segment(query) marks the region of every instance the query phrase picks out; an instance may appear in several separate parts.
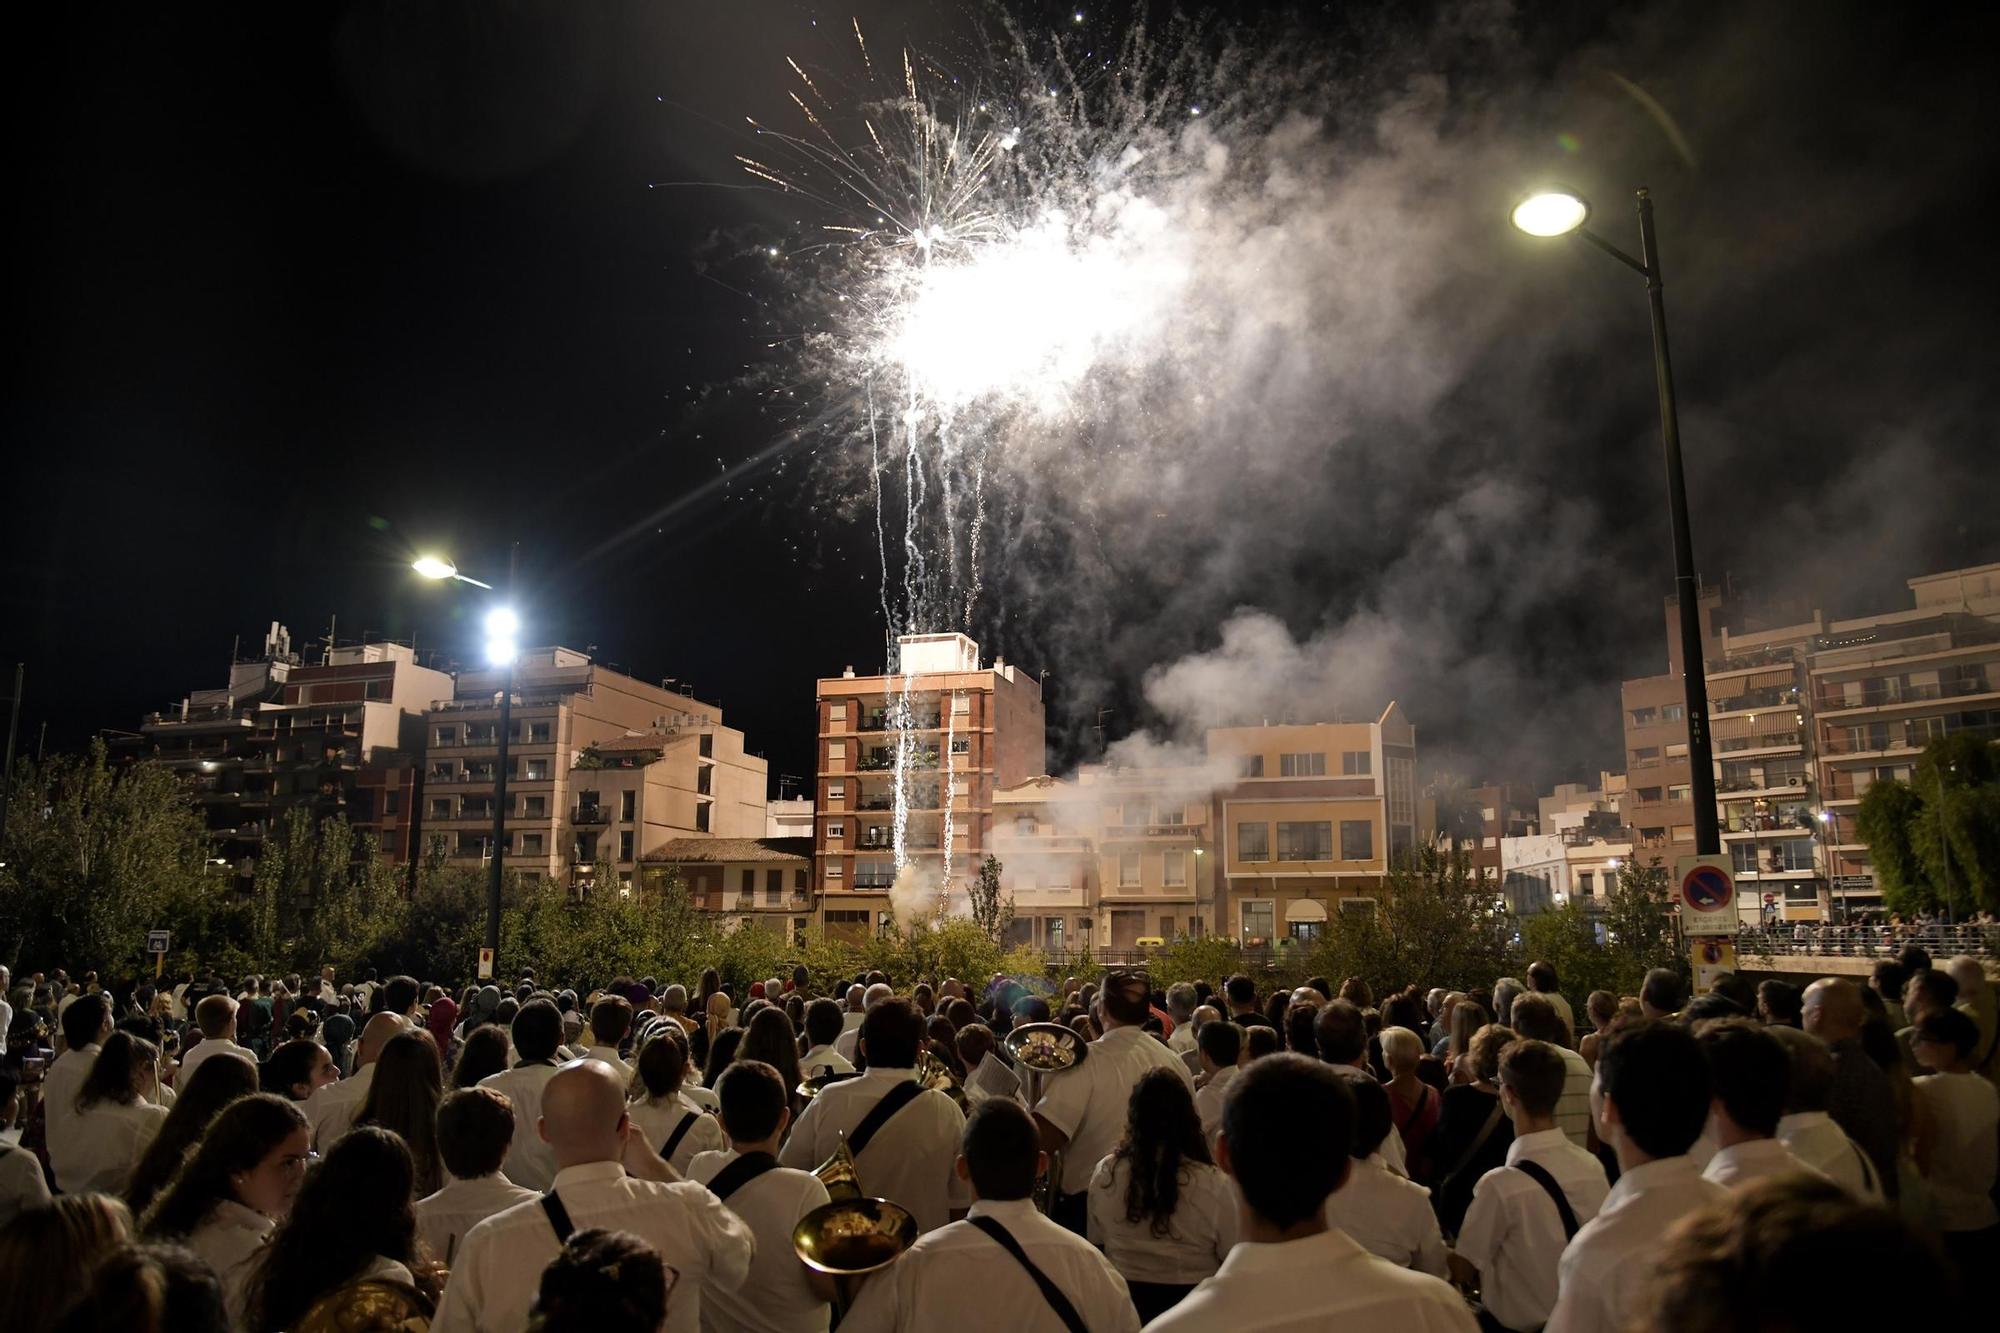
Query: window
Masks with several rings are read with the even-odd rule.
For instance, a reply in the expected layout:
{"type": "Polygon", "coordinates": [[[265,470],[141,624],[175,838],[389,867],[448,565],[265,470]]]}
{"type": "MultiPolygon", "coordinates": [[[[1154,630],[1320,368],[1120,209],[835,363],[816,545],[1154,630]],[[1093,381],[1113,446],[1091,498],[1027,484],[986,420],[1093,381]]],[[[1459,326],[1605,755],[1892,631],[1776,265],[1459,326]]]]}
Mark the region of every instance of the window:
{"type": "Polygon", "coordinates": [[[1151,821],[1153,825],[1178,827],[1185,824],[1185,806],[1180,804],[1156,806],[1153,810],[1151,821]]]}
{"type": "Polygon", "coordinates": [[[392,790],[385,793],[384,813],[388,815],[397,815],[400,810],[400,792],[392,790]]]}
{"type": "Polygon", "coordinates": [[[697,773],[696,788],[698,795],[708,795],[712,793],[714,768],[705,766],[699,769],[697,773]]]}
{"type": "Polygon", "coordinates": [[[695,812],[696,831],[701,832],[709,832],[711,824],[711,805],[704,802],[697,805],[695,812]]]}
{"type": "Polygon", "coordinates": [[[740,871],[740,895],[745,898],[753,898],[756,890],[756,873],[754,869],[745,868],[740,871]]]}
{"type": "Polygon", "coordinates": [[[970,746],[970,737],[953,737],[950,743],[950,752],[955,755],[969,754],[970,746]]]}
{"type": "Polygon", "coordinates": [[[1255,947],[1268,944],[1273,934],[1274,922],[1274,909],[1271,900],[1244,901],[1240,907],[1241,938],[1243,943],[1255,947]]]}
{"type": "Polygon", "coordinates": [[[826,868],[826,875],[829,880],[838,880],[842,878],[844,874],[843,866],[836,862],[829,864],[826,868]]]}
{"type": "Polygon", "coordinates": [[[857,910],[835,909],[826,912],[826,921],[831,926],[859,926],[865,929],[869,925],[870,913],[866,910],[857,910]]]}
{"type": "Polygon", "coordinates": [[[489,745],[497,742],[497,724],[492,722],[475,724],[467,724],[465,728],[465,738],[468,745],[489,745]]]}
{"type": "Polygon", "coordinates": [[[1651,706],[1629,710],[1630,725],[1637,727],[1654,725],[1658,720],[1657,710],[1651,706]]]}
{"type": "Polygon", "coordinates": [[[828,841],[840,841],[844,839],[844,822],[839,820],[830,820],[826,827],[826,836],[828,841]]]}
{"type": "Polygon", "coordinates": [[[620,817],[622,821],[629,822],[635,818],[636,808],[636,790],[625,790],[620,795],[621,812],[620,817]]]}
{"type": "Polygon", "coordinates": [[[1690,800],[1691,788],[1690,784],[1671,784],[1666,787],[1666,798],[1668,802],[1685,802],[1690,800]]]}
{"type": "Polygon", "coordinates": [[[1033,836],[1036,831],[1036,821],[1032,815],[1017,815],[1015,819],[1015,833],[1026,836],[1033,836]]]}
{"type": "Polygon", "coordinates": [[[435,819],[448,819],[451,814],[451,803],[449,798],[433,798],[430,803],[430,816],[435,819]]]}
{"type": "Polygon", "coordinates": [[[704,732],[698,738],[698,756],[702,758],[712,758],[714,750],[714,737],[712,733],[704,732]]]}
{"type": "Polygon", "coordinates": [[[527,733],[528,743],[543,744],[549,743],[552,738],[552,724],[548,721],[532,721],[528,724],[527,733]]]}
{"type": "Polygon", "coordinates": [[[1369,821],[1342,820],[1340,825],[1341,843],[1341,859],[1345,861],[1365,861],[1373,858],[1373,824],[1369,821]]]}
{"type": "Polygon", "coordinates": [[[1372,771],[1371,766],[1372,754],[1368,751],[1351,751],[1342,753],[1342,774],[1348,776],[1369,775],[1372,771]]]}
{"type": "Polygon", "coordinates": [[[1246,778],[1262,778],[1264,774],[1264,757],[1259,754],[1244,757],[1242,764],[1242,775],[1246,778]]]}
{"type": "Polygon", "coordinates": [[[1577,876],[1580,895],[1586,897],[1595,896],[1595,872],[1586,870],[1578,872],[1577,876]]]}
{"type": "Polygon", "coordinates": [[[1690,843],[1694,841],[1692,825],[1676,825],[1671,827],[1671,841],[1676,842],[1683,842],[1690,843]]]}
{"type": "Polygon", "coordinates": [[[524,815],[531,817],[546,817],[548,805],[548,797],[544,795],[525,795],[522,799],[522,810],[524,815]]]}
{"type": "Polygon", "coordinates": [[[1163,856],[1163,883],[1168,886],[1184,886],[1186,882],[1184,853],[1177,851],[1168,851],[1163,856]]]}
{"type": "Polygon", "coordinates": [[[1641,804],[1655,804],[1662,801],[1663,788],[1656,786],[1636,788],[1637,801],[1641,804]]]}
{"type": "Polygon", "coordinates": [[[594,863],[598,857],[598,835],[592,832],[577,834],[574,841],[574,863],[581,865],[594,863]]]}
{"type": "Polygon", "coordinates": [[[1238,823],[1236,830],[1237,859],[1244,862],[1262,862],[1270,860],[1269,835],[1269,824],[1262,822],[1238,823]]]}
{"type": "Polygon", "coordinates": [[[1313,777],[1324,776],[1326,772],[1326,757],[1324,753],[1296,753],[1280,755],[1280,777],[1313,777]]]}
{"type": "Polygon", "coordinates": [[[458,765],[451,761],[443,761],[431,764],[428,774],[429,780],[433,781],[448,782],[455,781],[458,773],[458,765]]]}
{"type": "Polygon", "coordinates": [[[624,862],[629,862],[633,859],[634,847],[634,835],[632,831],[627,830],[619,832],[619,861],[624,862]]]}
{"type": "Polygon", "coordinates": [[[487,851],[487,840],[485,835],[477,833],[461,832],[458,836],[456,851],[459,856],[485,856],[487,851]]]}
{"type": "Polygon", "coordinates": [[[829,724],[835,726],[844,725],[848,717],[848,704],[844,701],[836,701],[828,704],[828,716],[829,724]]]}
{"type": "Polygon", "coordinates": [[[1657,766],[1660,761],[1660,749],[1656,746],[1634,748],[1631,752],[1631,767],[1644,767],[1657,766]]]}
{"type": "Polygon", "coordinates": [[[845,797],[845,784],[841,781],[835,781],[828,784],[827,792],[829,801],[843,801],[845,797]]]}
{"type": "Polygon", "coordinates": [[[1137,886],[1141,880],[1140,857],[1139,853],[1124,853],[1119,856],[1118,883],[1121,887],[1137,886]]]}
{"type": "Polygon", "coordinates": [[[458,744],[458,728],[454,725],[438,726],[435,730],[434,743],[441,746],[449,746],[458,744]]]}
{"type": "Polygon", "coordinates": [[[1661,706],[1660,715],[1663,722],[1681,723],[1685,721],[1685,705],[1677,703],[1661,706]]]}
{"type": "Polygon", "coordinates": [[[1330,861],[1332,857],[1332,821],[1277,822],[1277,861],[1284,862],[1330,861]]]}
{"type": "Polygon", "coordinates": [[[827,745],[827,756],[829,766],[843,764],[846,757],[846,743],[842,741],[829,741],[827,745]]]}
{"type": "Polygon", "coordinates": [[[544,835],[538,832],[524,832],[521,836],[521,850],[523,855],[540,856],[544,851],[544,835]]]}
{"type": "Polygon", "coordinates": [[[525,781],[539,781],[548,780],[551,776],[551,764],[547,758],[526,759],[522,766],[522,774],[525,781]]]}
{"type": "Polygon", "coordinates": [[[953,695],[951,711],[955,714],[970,714],[970,696],[961,693],[953,695]]]}
{"type": "Polygon", "coordinates": [[[803,894],[807,888],[807,871],[803,868],[796,868],[793,873],[793,888],[796,893],[803,894]]]}
{"type": "Polygon", "coordinates": [[[1290,938],[1299,943],[1310,943],[1320,938],[1324,923],[1315,921],[1301,921],[1287,924],[1290,938]]]}
{"type": "Polygon", "coordinates": [[[1687,743],[1673,743],[1666,746],[1664,751],[1666,759],[1670,760],[1687,758],[1689,754],[1689,747],[1687,743]]]}

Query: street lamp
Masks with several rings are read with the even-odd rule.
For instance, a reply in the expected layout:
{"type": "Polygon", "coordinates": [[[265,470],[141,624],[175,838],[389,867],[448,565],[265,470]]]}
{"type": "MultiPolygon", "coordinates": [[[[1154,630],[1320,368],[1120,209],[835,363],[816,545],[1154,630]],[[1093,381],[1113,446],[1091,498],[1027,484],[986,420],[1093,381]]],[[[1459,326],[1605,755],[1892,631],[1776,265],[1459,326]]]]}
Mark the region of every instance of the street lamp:
{"type": "MultiPolygon", "coordinates": [[[[484,948],[497,967],[504,871],[511,708],[521,622],[517,612],[503,604],[490,609],[482,622],[487,636],[485,651],[489,666],[505,669],[506,675],[500,697],[492,831],[487,890],[487,913],[484,948]]],[[[461,574],[453,562],[443,557],[424,555],[413,561],[412,568],[422,577],[439,581],[453,580],[491,591],[492,585],[461,574]]],[[[494,973],[481,970],[482,980],[494,973]]]]}
{"type": "Polygon", "coordinates": [[[1668,487],[1682,654],[1682,674],[1688,732],[1694,834],[1697,855],[1719,855],[1720,845],[1711,744],[1708,727],[1703,640],[1700,624],[1699,591],[1695,570],[1663,300],[1661,270],[1649,190],[1641,188],[1636,193],[1641,255],[1637,259],[1583,227],[1590,214],[1588,203],[1573,191],[1549,187],[1520,200],[1511,213],[1513,225],[1528,235],[1545,238],[1577,236],[1629,267],[1645,279],[1652,323],[1656,380],[1668,487]]]}

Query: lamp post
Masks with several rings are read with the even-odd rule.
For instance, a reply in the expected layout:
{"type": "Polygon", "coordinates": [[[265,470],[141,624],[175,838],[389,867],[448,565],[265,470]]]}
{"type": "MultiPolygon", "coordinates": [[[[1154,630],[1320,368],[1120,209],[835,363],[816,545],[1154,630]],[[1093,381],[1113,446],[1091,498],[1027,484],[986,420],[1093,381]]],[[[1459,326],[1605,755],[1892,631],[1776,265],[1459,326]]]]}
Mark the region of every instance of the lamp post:
{"type": "MultiPolygon", "coordinates": [[[[488,979],[497,972],[505,851],[508,771],[511,728],[511,698],[514,691],[520,622],[517,613],[505,605],[492,608],[484,618],[487,660],[490,666],[506,668],[500,700],[494,800],[487,891],[487,912],[484,947],[494,966],[480,969],[481,979],[488,979]]],[[[450,560],[425,555],[412,563],[417,574],[433,580],[455,580],[491,591],[493,586],[460,574],[450,560]]]]}
{"type": "Polygon", "coordinates": [[[1515,227],[1530,235],[1549,238],[1574,235],[1592,244],[1645,278],[1653,333],[1655,370],[1669,497],[1682,655],[1682,676],[1688,733],[1696,853],[1715,856],[1720,850],[1714,772],[1708,724],[1698,585],[1695,571],[1663,300],[1661,270],[1649,191],[1641,187],[1636,195],[1642,253],[1637,259],[1583,227],[1591,211],[1585,199],[1570,191],[1551,189],[1534,193],[1516,206],[1511,216],[1515,227]]]}

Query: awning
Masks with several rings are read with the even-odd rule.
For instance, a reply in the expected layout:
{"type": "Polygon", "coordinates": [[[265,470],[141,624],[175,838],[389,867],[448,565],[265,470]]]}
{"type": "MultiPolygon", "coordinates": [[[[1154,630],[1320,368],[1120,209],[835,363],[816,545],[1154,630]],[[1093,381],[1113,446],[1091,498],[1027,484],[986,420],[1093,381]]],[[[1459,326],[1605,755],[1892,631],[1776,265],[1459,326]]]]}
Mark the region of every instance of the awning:
{"type": "Polygon", "coordinates": [[[1297,923],[1326,922],[1328,917],[1325,905],[1318,901],[1310,899],[1298,899],[1287,904],[1285,918],[1287,923],[1297,923]]]}

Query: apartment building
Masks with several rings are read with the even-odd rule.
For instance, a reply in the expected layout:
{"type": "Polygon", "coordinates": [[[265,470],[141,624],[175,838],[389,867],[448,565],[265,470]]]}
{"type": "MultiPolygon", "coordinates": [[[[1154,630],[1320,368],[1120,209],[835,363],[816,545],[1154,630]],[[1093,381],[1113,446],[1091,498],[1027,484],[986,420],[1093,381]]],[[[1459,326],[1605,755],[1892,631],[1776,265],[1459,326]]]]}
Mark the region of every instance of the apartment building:
{"type": "MultiPolygon", "coordinates": [[[[1929,739],[1954,732],[2000,737],[2000,564],[1910,578],[1911,609],[1836,621],[1817,610],[1787,618],[1746,611],[1730,588],[1703,590],[1704,630],[1711,633],[1706,672],[1721,838],[1737,876],[1746,924],[1762,919],[1814,920],[1882,906],[1865,848],[1853,826],[1854,810],[1870,781],[1907,776],[1929,739]]],[[[1672,861],[1694,851],[1685,718],[1678,674],[1624,682],[1626,753],[1634,854],[1672,861]]],[[[1670,658],[1679,654],[1672,602],[1667,621],[1670,658]]]]}
{"type": "Polygon", "coordinates": [[[681,837],[672,839],[642,857],[644,873],[671,872],[680,875],[695,909],[721,917],[731,929],[755,925],[794,942],[802,939],[812,920],[811,876],[812,838],[681,837]]]}
{"type": "Polygon", "coordinates": [[[1481,835],[1476,846],[1471,849],[1473,869],[1481,876],[1499,880],[1503,873],[1502,843],[1508,839],[1532,836],[1538,831],[1538,797],[1532,789],[1522,784],[1500,783],[1469,788],[1467,792],[1468,799],[1478,808],[1481,822],[1481,835]]]}
{"type": "MultiPolygon", "coordinates": [[[[676,838],[702,835],[756,839],[766,832],[767,761],[745,752],[743,734],[723,724],[721,708],[611,670],[570,648],[525,649],[515,666],[504,834],[509,865],[529,881],[556,881],[577,892],[593,888],[598,865],[610,865],[620,885],[629,888],[642,860],[676,838]]],[[[442,837],[448,862],[476,866],[489,852],[497,784],[499,704],[506,673],[487,668],[460,674],[455,693],[426,714],[425,832],[442,837]]]]}
{"type": "Polygon", "coordinates": [[[814,857],[818,920],[831,932],[866,935],[877,928],[898,871],[898,852],[933,884],[965,887],[991,844],[994,793],[1046,771],[1045,715],[1039,680],[999,659],[981,667],[979,645],[963,634],[902,635],[898,641],[896,670],[862,677],[849,667],[838,677],[820,679],[816,685],[817,745],[814,857]]]}
{"type": "Polygon", "coordinates": [[[138,733],[113,736],[108,748],[120,760],[150,759],[177,770],[205,813],[218,858],[244,881],[254,874],[257,851],[278,820],[292,809],[305,808],[318,817],[342,814],[358,833],[373,837],[389,860],[409,860],[417,840],[425,713],[453,691],[450,675],[418,664],[414,650],[405,644],[378,642],[327,646],[316,664],[304,664],[283,627],[273,621],[260,657],[233,663],[226,687],[192,692],[177,708],[144,718],[138,733]]]}
{"type": "Polygon", "coordinates": [[[1392,865],[1416,846],[1415,731],[1393,701],[1375,721],[1212,729],[1206,738],[1209,758],[1239,775],[1212,798],[1211,821],[1216,833],[1215,923],[1248,948],[1269,947],[1281,939],[1313,940],[1335,911],[1371,911],[1392,865]]]}
{"type": "Polygon", "coordinates": [[[1002,864],[1001,888],[1014,913],[1007,943],[1031,946],[1059,955],[1083,948],[1096,934],[1100,866],[1094,833],[1094,805],[1079,795],[1077,781],[1038,775],[994,792],[991,852],[1002,864]]]}

